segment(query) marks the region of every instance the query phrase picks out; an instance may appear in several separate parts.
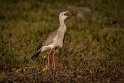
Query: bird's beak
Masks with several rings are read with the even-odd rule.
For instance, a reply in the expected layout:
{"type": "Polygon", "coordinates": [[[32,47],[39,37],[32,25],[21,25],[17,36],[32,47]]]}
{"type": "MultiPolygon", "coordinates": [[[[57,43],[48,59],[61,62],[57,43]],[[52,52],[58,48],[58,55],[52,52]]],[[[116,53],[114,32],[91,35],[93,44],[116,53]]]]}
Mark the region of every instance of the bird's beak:
{"type": "Polygon", "coordinates": [[[70,11],[65,11],[64,14],[68,13],[70,11]]]}
{"type": "Polygon", "coordinates": [[[69,12],[70,11],[65,11],[64,14],[66,17],[69,17],[66,15],[65,14],[69,12]]]}

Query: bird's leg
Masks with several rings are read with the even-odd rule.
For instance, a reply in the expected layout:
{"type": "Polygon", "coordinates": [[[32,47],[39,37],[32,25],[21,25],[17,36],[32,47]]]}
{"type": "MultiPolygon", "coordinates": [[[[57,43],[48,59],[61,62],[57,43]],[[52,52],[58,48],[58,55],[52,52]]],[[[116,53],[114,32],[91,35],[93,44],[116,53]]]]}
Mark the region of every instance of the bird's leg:
{"type": "Polygon", "coordinates": [[[55,71],[55,58],[56,60],[55,55],[56,51],[54,49],[53,56],[53,61],[52,66],[53,64],[53,68],[55,71]]]}
{"type": "Polygon", "coordinates": [[[48,66],[49,68],[50,59],[50,55],[48,55],[48,66]]]}
{"type": "Polygon", "coordinates": [[[48,69],[50,65],[49,66],[50,62],[50,56],[52,49],[50,49],[50,51],[48,53],[48,69]]]}

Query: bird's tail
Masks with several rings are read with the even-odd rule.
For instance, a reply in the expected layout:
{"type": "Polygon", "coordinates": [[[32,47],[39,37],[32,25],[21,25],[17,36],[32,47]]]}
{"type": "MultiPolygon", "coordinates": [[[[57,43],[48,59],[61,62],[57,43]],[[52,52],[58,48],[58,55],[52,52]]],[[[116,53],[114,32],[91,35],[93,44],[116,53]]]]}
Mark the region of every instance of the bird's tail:
{"type": "Polygon", "coordinates": [[[36,52],[31,58],[32,59],[37,59],[39,57],[40,51],[36,52]]]}

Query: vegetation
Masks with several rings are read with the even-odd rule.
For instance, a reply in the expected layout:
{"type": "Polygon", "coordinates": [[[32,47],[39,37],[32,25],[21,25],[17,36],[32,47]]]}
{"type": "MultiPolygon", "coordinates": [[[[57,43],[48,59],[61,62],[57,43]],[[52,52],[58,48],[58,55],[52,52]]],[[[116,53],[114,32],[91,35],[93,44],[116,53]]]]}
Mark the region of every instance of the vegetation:
{"type": "Polygon", "coordinates": [[[27,82],[64,82],[87,82],[85,83],[94,82],[124,82],[124,17],[124,13],[123,8],[124,10],[123,0],[60,0],[62,1],[54,0],[24,0],[26,1],[18,0],[0,0],[0,82],[27,82]],[[40,41],[53,31],[57,29],[59,26],[58,16],[60,12],[66,10],[70,11],[69,17],[66,21],[67,28],[67,32],[65,38],[64,45],[62,49],[58,49],[57,56],[57,67],[56,71],[44,69],[47,62],[45,55],[41,55],[39,59],[35,61],[31,60],[31,56],[35,53],[35,50],[40,41]]]}

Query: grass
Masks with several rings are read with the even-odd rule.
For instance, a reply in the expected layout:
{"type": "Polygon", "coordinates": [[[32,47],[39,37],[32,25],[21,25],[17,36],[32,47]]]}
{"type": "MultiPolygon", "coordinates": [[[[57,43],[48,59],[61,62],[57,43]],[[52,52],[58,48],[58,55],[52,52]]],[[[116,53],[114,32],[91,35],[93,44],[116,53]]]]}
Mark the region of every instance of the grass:
{"type": "Polygon", "coordinates": [[[123,82],[124,78],[123,79],[124,59],[124,23],[123,0],[82,0],[74,1],[76,0],[71,1],[67,0],[61,1],[54,0],[52,1],[28,0],[24,1],[18,0],[19,1],[14,0],[8,1],[10,0],[0,0],[0,74],[0,80],[5,82],[7,81],[18,81],[22,82],[22,80],[25,82],[32,79],[38,82],[42,82],[40,81],[47,82],[87,82],[123,82]],[[53,31],[59,27],[58,16],[59,13],[65,10],[70,10],[69,17],[66,21],[67,27],[67,32],[66,34],[63,48],[58,50],[57,55],[57,69],[55,72],[50,70],[51,71],[43,72],[42,70],[45,66],[47,60],[41,56],[37,61],[32,61],[30,57],[35,53],[35,50],[40,41],[53,31]],[[62,60],[62,69],[60,69],[59,65],[60,57],[62,60]],[[23,75],[20,77],[18,76],[23,75]],[[40,77],[45,76],[42,78],[40,77]],[[11,77],[12,74],[12,79],[11,77]]]}

